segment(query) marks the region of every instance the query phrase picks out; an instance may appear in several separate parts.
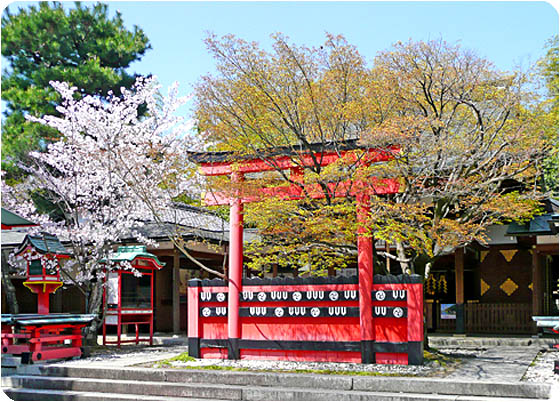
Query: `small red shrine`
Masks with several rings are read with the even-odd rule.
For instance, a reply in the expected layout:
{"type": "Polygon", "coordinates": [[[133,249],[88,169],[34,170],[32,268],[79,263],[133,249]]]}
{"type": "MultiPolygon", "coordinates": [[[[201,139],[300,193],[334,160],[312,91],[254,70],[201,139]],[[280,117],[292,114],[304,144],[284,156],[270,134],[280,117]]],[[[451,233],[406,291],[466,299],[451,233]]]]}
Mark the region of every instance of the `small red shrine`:
{"type": "Polygon", "coordinates": [[[103,324],[103,345],[114,344],[119,346],[123,343],[138,343],[142,341],[148,341],[152,346],[153,340],[153,301],[154,271],[161,269],[166,264],[159,261],[155,255],[147,252],[145,246],[121,246],[109,260],[109,264],[105,259],[100,262],[105,265],[110,265],[111,269],[106,269],[104,293],[105,317],[103,324]],[[135,339],[121,339],[123,326],[133,325],[135,329],[135,339]],[[107,326],[116,326],[117,341],[107,341],[107,326]],[[149,329],[149,338],[140,338],[139,325],[147,325],[149,329]],[[128,268],[129,266],[136,270],[136,273],[128,268]]]}
{"type": "Polygon", "coordinates": [[[27,235],[22,244],[14,253],[16,257],[23,257],[27,263],[27,280],[22,284],[38,296],[37,312],[40,314],[49,314],[49,296],[63,285],[60,276],[59,263],[61,259],[66,259],[70,258],[70,254],[60,242],[56,236],[45,234],[38,235],[27,235]]]}
{"type": "Polygon", "coordinates": [[[1,333],[2,353],[21,356],[21,360],[24,364],[53,359],[63,359],[83,356],[82,341],[82,330],[96,318],[94,314],[49,314],[49,296],[63,285],[60,275],[60,260],[70,258],[70,254],[55,236],[44,234],[38,235],[27,235],[15,255],[22,257],[27,261],[27,280],[22,284],[38,296],[38,314],[2,314],[2,329],[1,333]]]}
{"type": "Polygon", "coordinates": [[[334,145],[313,144],[308,152],[295,153],[291,148],[278,148],[264,151],[262,158],[249,158],[235,155],[231,152],[190,153],[191,159],[198,163],[202,174],[209,176],[229,176],[234,184],[243,180],[246,174],[278,170],[288,171],[293,185],[259,188],[259,196],[247,197],[221,193],[206,194],[204,198],[206,205],[230,205],[230,236],[228,281],[190,281],[188,291],[188,324],[189,354],[196,357],[243,359],[267,359],[362,362],[369,363],[423,364],[423,303],[422,280],[417,274],[373,279],[373,242],[366,225],[372,195],[398,193],[400,184],[398,179],[381,179],[373,177],[361,181],[326,184],[333,196],[355,196],[357,220],[363,225],[358,230],[358,277],[350,280],[328,278],[324,281],[309,278],[277,282],[242,280],[243,262],[243,204],[257,201],[263,197],[276,196],[294,200],[303,198],[304,193],[316,199],[324,197],[323,189],[316,183],[307,184],[304,180],[304,168],[318,165],[326,166],[344,158],[366,168],[369,164],[390,161],[398,147],[381,150],[359,147],[354,140],[334,145]]]}

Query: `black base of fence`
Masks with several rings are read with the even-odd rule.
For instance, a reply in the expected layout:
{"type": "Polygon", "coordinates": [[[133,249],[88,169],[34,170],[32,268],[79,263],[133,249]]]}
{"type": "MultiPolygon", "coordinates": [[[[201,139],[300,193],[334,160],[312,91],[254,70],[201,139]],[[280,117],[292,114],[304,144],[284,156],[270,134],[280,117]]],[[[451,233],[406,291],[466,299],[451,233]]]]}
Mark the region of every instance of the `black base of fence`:
{"type": "Polygon", "coordinates": [[[235,338],[229,338],[228,341],[228,359],[235,360],[239,360],[240,358],[239,343],[239,339],[235,338]]]}
{"type": "Polygon", "coordinates": [[[424,358],[424,342],[408,342],[408,365],[422,365],[424,358]]]}
{"type": "Polygon", "coordinates": [[[371,364],[375,363],[375,354],[374,349],[375,345],[375,341],[371,340],[363,340],[360,342],[361,350],[361,355],[362,363],[365,364],[371,364]]]}
{"type": "Polygon", "coordinates": [[[200,358],[200,338],[193,338],[189,337],[188,340],[188,352],[189,356],[196,358],[200,358]]]}

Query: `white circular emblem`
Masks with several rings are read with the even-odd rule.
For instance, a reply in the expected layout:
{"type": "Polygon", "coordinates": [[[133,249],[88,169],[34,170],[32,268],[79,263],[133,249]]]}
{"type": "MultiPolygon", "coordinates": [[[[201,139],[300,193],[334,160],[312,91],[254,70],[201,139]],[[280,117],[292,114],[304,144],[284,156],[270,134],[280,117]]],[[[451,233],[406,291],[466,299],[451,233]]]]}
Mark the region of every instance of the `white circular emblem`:
{"type": "Polygon", "coordinates": [[[266,294],[263,292],[259,292],[257,296],[258,300],[262,302],[266,300],[266,294]]]}
{"type": "Polygon", "coordinates": [[[299,292],[297,291],[292,294],[292,297],[295,302],[296,301],[300,301],[302,298],[302,294],[299,292]]]}
{"type": "Polygon", "coordinates": [[[219,302],[223,302],[225,299],[225,294],[221,292],[219,293],[218,293],[216,297],[219,302]]]}
{"type": "Polygon", "coordinates": [[[277,317],[282,317],[284,314],[284,309],[280,307],[277,307],[274,312],[277,317]]]}
{"type": "Polygon", "coordinates": [[[331,301],[335,301],[338,300],[339,296],[337,291],[331,291],[329,294],[329,298],[331,301]]]}
{"type": "Polygon", "coordinates": [[[399,307],[395,307],[393,310],[393,313],[394,317],[399,318],[401,318],[403,315],[403,309],[399,307]]]}
{"type": "Polygon", "coordinates": [[[210,308],[206,307],[202,309],[202,315],[205,317],[209,317],[211,313],[211,312],[210,308]]]}
{"type": "Polygon", "coordinates": [[[379,301],[383,301],[385,298],[385,292],[380,290],[375,293],[375,298],[379,301]]]}
{"type": "Polygon", "coordinates": [[[314,306],[311,310],[311,314],[314,318],[315,317],[319,316],[320,312],[319,308],[315,307],[314,306]]]}

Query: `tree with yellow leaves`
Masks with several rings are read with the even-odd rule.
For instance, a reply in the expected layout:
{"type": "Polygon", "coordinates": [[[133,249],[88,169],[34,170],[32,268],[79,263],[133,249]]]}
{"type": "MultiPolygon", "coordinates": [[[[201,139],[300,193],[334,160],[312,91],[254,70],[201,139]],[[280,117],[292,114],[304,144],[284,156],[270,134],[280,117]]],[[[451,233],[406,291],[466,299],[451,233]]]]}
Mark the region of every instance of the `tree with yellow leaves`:
{"type": "Polygon", "coordinates": [[[246,208],[246,220],[259,229],[262,238],[247,251],[253,255],[251,268],[275,263],[303,268],[319,276],[329,270],[343,267],[355,258],[357,229],[355,197],[352,189],[358,185],[372,188],[371,207],[366,226],[372,237],[396,244],[396,253],[383,252],[383,256],[398,260],[404,273],[414,271],[428,275],[435,258],[475,241],[485,242],[485,230],[489,225],[510,220],[528,219],[538,210],[538,202],[546,195],[536,186],[542,172],[542,162],[552,148],[543,135],[538,113],[525,106],[533,101],[522,74],[500,72],[488,61],[469,51],[442,41],[397,43],[390,50],[379,53],[370,67],[356,49],[340,36],[327,35],[325,43],[318,48],[298,47],[282,35],[274,35],[272,53],[232,36],[207,38],[207,45],[217,62],[217,75],[203,77],[196,89],[196,114],[201,135],[218,151],[229,151],[230,160],[261,159],[274,171],[250,176],[235,184],[226,179],[208,181],[210,190],[257,196],[264,186],[300,185],[304,195],[297,200],[266,196],[246,208]],[[379,191],[384,179],[398,180],[401,188],[394,195],[379,191]],[[368,148],[391,157],[383,161],[366,161],[368,148]],[[277,163],[279,157],[288,158],[300,174],[294,175],[277,163]],[[341,158],[325,167],[321,159],[328,152],[336,152],[341,158]],[[321,198],[306,192],[311,183],[323,193],[321,198]]]}

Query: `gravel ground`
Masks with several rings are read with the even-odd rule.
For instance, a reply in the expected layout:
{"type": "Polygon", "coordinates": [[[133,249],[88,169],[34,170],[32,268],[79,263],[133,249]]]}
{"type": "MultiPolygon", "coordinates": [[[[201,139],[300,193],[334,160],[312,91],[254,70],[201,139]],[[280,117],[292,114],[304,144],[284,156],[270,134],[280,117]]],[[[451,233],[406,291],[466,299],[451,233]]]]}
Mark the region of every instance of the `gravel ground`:
{"type": "Polygon", "coordinates": [[[170,362],[172,368],[198,368],[206,366],[231,367],[252,370],[266,370],[283,371],[306,370],[350,371],[361,372],[382,373],[387,375],[406,376],[432,376],[445,371],[444,367],[439,366],[433,362],[420,366],[394,365],[367,364],[347,363],[317,362],[266,361],[264,360],[243,360],[233,361],[218,359],[201,359],[196,361],[184,362],[170,362]]]}
{"type": "Polygon", "coordinates": [[[85,357],[66,361],[60,361],[55,364],[59,365],[80,366],[110,367],[123,367],[149,363],[171,358],[180,354],[188,349],[184,346],[165,346],[125,345],[120,348],[114,347],[105,347],[101,346],[93,348],[89,357],[85,357]]]}
{"type": "Polygon", "coordinates": [[[558,350],[545,350],[540,352],[539,352],[533,364],[529,366],[522,380],[530,382],[549,383],[554,383],[558,384],[560,380],[559,374],[554,374],[553,370],[555,361],[558,361],[559,357],[558,350]]]}

